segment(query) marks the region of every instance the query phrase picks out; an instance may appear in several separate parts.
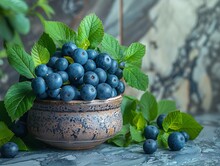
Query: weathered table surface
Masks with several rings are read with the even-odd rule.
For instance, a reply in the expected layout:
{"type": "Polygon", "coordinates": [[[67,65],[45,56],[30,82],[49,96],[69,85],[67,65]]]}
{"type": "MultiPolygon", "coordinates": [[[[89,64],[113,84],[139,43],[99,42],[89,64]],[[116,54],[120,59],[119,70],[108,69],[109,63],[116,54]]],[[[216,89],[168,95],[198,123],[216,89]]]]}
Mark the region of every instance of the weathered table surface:
{"type": "Polygon", "coordinates": [[[129,147],[125,148],[116,147],[106,144],[101,145],[96,148],[91,150],[75,151],[65,151],[54,149],[45,149],[40,151],[28,152],[20,152],[18,156],[13,159],[6,159],[0,158],[0,165],[5,166],[71,166],[75,165],[80,166],[100,166],[104,165],[119,166],[152,165],[156,166],[157,165],[197,165],[201,166],[204,165],[210,166],[211,165],[220,165],[220,114],[208,114],[195,117],[204,127],[204,129],[196,140],[188,142],[182,150],[178,152],[173,152],[168,150],[158,149],[156,153],[149,155],[144,154],[142,148],[142,144],[137,145],[133,145],[129,147]]]}

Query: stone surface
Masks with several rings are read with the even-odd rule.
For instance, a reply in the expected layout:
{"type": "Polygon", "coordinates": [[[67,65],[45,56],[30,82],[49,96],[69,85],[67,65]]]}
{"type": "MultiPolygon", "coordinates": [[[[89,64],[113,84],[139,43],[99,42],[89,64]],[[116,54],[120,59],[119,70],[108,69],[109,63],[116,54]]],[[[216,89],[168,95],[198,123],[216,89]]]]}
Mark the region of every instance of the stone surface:
{"type": "Polygon", "coordinates": [[[0,158],[0,166],[30,166],[28,165],[36,166],[75,166],[73,165],[82,166],[99,166],[106,165],[117,166],[150,165],[156,166],[167,165],[171,166],[182,165],[194,166],[197,165],[219,165],[220,163],[220,120],[220,114],[206,114],[195,117],[204,127],[203,131],[202,131],[197,139],[193,141],[189,141],[186,145],[181,151],[175,152],[164,149],[158,149],[155,153],[151,155],[147,155],[143,153],[142,144],[138,144],[130,146],[125,148],[117,147],[107,144],[103,144],[95,148],[90,150],[76,151],[65,151],[56,149],[48,148],[39,151],[27,152],[20,152],[18,156],[13,159],[6,159],[0,158]]]}

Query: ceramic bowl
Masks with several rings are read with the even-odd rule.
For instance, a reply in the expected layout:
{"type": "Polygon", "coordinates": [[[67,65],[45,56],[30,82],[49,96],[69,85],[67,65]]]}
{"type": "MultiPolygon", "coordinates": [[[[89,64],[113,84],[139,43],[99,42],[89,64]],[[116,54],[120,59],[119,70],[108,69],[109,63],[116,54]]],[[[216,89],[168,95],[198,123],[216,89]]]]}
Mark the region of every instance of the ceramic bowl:
{"type": "Polygon", "coordinates": [[[120,110],[120,106],[122,101],[122,96],[116,96],[118,97],[111,98],[107,100],[94,100],[89,102],[87,101],[74,101],[68,102],[49,100],[41,100],[35,101],[34,105],[30,110],[28,114],[28,129],[31,134],[37,139],[42,141],[52,146],[63,149],[70,149],[74,150],[81,149],[87,149],[92,148],[104,142],[108,139],[114,136],[121,130],[122,126],[122,115],[120,110]]]}

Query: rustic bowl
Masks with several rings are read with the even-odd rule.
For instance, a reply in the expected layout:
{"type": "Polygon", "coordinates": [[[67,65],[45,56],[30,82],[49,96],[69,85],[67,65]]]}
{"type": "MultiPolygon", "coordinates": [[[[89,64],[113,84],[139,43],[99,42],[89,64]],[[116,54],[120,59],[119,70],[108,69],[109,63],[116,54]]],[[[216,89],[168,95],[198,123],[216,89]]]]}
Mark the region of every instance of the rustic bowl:
{"type": "Polygon", "coordinates": [[[51,100],[40,100],[36,101],[31,109],[28,114],[28,130],[35,138],[55,147],[63,149],[70,149],[74,150],[81,149],[87,149],[92,148],[104,142],[108,139],[114,136],[121,130],[122,126],[122,115],[120,110],[120,106],[122,101],[122,96],[116,96],[118,97],[111,98],[107,100],[94,100],[89,102],[87,101],[75,101],[67,102],[51,100]]]}

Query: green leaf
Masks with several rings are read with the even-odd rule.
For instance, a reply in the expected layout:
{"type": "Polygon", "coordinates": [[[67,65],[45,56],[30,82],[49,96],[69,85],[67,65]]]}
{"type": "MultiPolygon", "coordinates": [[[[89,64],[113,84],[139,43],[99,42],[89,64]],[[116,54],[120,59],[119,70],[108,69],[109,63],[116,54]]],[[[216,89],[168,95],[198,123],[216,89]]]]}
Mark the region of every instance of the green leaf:
{"type": "Polygon", "coordinates": [[[23,34],[27,34],[30,30],[30,23],[29,19],[24,15],[26,14],[20,13],[15,13],[13,14],[12,14],[8,16],[9,20],[9,21],[12,26],[18,33],[23,34]]]}
{"type": "Polygon", "coordinates": [[[81,21],[81,22],[78,29],[78,38],[79,43],[83,42],[86,39],[88,39],[90,43],[90,48],[95,48],[101,43],[104,33],[104,29],[102,23],[102,22],[95,14],[91,14],[87,16],[81,21]]]}
{"type": "Polygon", "coordinates": [[[148,76],[143,73],[138,67],[134,66],[130,66],[130,65],[128,66],[126,65],[123,71],[123,75],[126,82],[129,86],[136,88],[139,90],[145,91],[148,85],[148,76]]]}
{"type": "Polygon", "coordinates": [[[32,58],[34,62],[35,66],[36,67],[41,64],[45,64],[49,61],[50,57],[50,54],[48,50],[44,47],[43,46],[36,43],[33,47],[31,52],[32,58]]]}
{"type": "Polygon", "coordinates": [[[83,48],[81,49],[87,50],[90,45],[90,43],[88,39],[84,39],[83,41],[77,44],[79,48],[83,48]]]}
{"type": "Polygon", "coordinates": [[[2,8],[7,10],[11,10],[18,13],[23,12],[21,13],[26,13],[28,9],[28,7],[25,1],[21,0],[0,0],[0,5],[2,8]]]}
{"type": "Polygon", "coordinates": [[[142,63],[142,59],[145,54],[145,46],[139,43],[132,43],[124,53],[124,59],[127,65],[128,64],[133,65],[138,67],[140,68],[142,63]]]}
{"type": "Polygon", "coordinates": [[[65,60],[66,58],[67,60],[70,64],[74,63],[74,61],[71,57],[67,56],[64,56],[65,60]]]}
{"type": "Polygon", "coordinates": [[[10,87],[6,94],[4,102],[5,106],[6,109],[8,113],[12,120],[13,121],[16,119],[20,118],[23,114],[29,110],[32,106],[36,97],[32,90],[31,86],[31,82],[27,81],[23,82],[20,82],[15,84],[10,87]]]}
{"type": "Polygon", "coordinates": [[[141,112],[142,110],[143,115],[148,122],[152,121],[156,118],[158,113],[158,109],[157,102],[155,98],[150,92],[146,91],[142,96],[140,102],[141,112]]]}
{"type": "Polygon", "coordinates": [[[157,141],[159,146],[164,148],[168,148],[168,141],[169,133],[167,133],[162,130],[160,130],[160,132],[157,138],[157,141]]]}
{"type": "Polygon", "coordinates": [[[199,134],[202,131],[203,127],[190,115],[186,113],[181,113],[182,117],[182,124],[180,128],[179,127],[179,131],[184,131],[188,133],[190,137],[190,140],[194,140],[199,134]]]}
{"type": "Polygon", "coordinates": [[[171,112],[176,110],[176,105],[175,101],[169,100],[162,100],[158,102],[158,115],[163,114],[167,114],[171,112]]]}
{"type": "Polygon", "coordinates": [[[0,15],[0,23],[1,27],[0,25],[0,30],[1,34],[0,32],[0,37],[7,41],[9,41],[13,39],[13,32],[9,27],[8,23],[7,22],[5,17],[4,19],[4,17],[0,15]]]}
{"type": "Polygon", "coordinates": [[[138,129],[136,130],[143,130],[146,126],[146,121],[144,117],[143,116],[142,112],[138,112],[134,118],[133,117],[133,122],[134,126],[138,129]]]}
{"type": "Polygon", "coordinates": [[[120,61],[122,58],[120,52],[120,47],[119,43],[114,37],[110,35],[105,33],[102,41],[101,46],[100,48],[101,52],[107,53],[114,59],[118,61],[120,61]]]}
{"type": "Polygon", "coordinates": [[[44,47],[49,51],[50,55],[53,55],[54,54],[56,50],[56,46],[53,40],[47,33],[43,33],[37,43],[37,44],[42,46],[44,47]]]}
{"type": "Polygon", "coordinates": [[[31,56],[25,52],[25,51],[21,46],[15,45],[14,46],[8,47],[7,50],[8,60],[11,66],[20,74],[30,79],[35,77],[34,70],[34,63],[31,56]]]}
{"type": "Polygon", "coordinates": [[[14,135],[14,133],[10,130],[8,128],[4,122],[0,121],[0,147],[9,141],[10,141],[10,140],[14,135]]]}
{"type": "Polygon", "coordinates": [[[43,10],[46,14],[48,18],[52,18],[50,17],[55,13],[52,7],[50,5],[49,7],[48,0],[38,0],[37,4],[35,4],[43,9],[43,10]]]}
{"type": "Polygon", "coordinates": [[[0,121],[2,121],[8,125],[9,127],[12,123],[11,120],[8,114],[4,105],[4,101],[0,101],[0,121]]]}
{"type": "Polygon", "coordinates": [[[67,42],[75,42],[76,34],[76,32],[74,31],[66,25],[64,23],[53,21],[45,21],[44,24],[44,29],[47,34],[49,34],[49,35],[59,47],[62,47],[63,44],[67,42]]]}
{"type": "Polygon", "coordinates": [[[119,56],[123,57],[128,48],[127,46],[120,45],[120,53],[121,55],[119,56]]]}
{"type": "Polygon", "coordinates": [[[166,131],[166,132],[170,129],[175,131],[179,130],[182,126],[183,122],[182,119],[182,115],[180,111],[178,109],[177,111],[171,112],[166,116],[162,124],[164,131],[166,131]]]}
{"type": "Polygon", "coordinates": [[[144,141],[144,137],[142,136],[142,132],[138,130],[133,126],[130,126],[130,132],[132,140],[139,143],[140,142],[144,141]]]}
{"type": "Polygon", "coordinates": [[[10,141],[16,143],[17,144],[20,151],[29,151],[29,149],[25,144],[21,138],[15,136],[13,137],[12,138],[10,141]]]}

